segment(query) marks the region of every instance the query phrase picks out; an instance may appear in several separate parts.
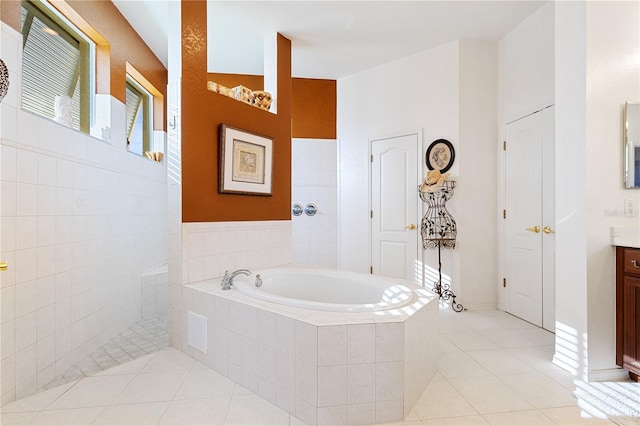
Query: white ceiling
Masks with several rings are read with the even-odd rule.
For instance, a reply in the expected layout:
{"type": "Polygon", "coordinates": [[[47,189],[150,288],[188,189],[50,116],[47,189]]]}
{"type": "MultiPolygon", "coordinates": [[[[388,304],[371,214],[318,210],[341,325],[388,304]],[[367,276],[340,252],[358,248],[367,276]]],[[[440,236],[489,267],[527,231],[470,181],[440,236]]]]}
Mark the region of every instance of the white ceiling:
{"type": "MultiPolygon", "coordinates": [[[[297,77],[337,79],[453,41],[466,38],[486,40],[498,40],[544,3],[543,1],[486,1],[480,0],[460,1],[218,1],[208,0],[208,47],[210,72],[263,75],[263,49],[265,37],[278,31],[292,41],[292,74],[297,77]]],[[[167,64],[167,29],[168,25],[167,0],[112,0],[115,4],[165,65],[167,64]]]]}

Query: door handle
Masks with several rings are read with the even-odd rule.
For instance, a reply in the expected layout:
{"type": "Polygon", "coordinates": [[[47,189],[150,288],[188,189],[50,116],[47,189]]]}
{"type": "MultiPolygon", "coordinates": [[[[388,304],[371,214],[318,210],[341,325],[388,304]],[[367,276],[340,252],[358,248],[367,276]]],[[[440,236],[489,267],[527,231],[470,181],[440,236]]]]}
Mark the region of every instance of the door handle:
{"type": "Polygon", "coordinates": [[[414,230],[416,229],[416,225],[415,224],[411,224],[407,226],[405,226],[405,229],[414,230]]]}
{"type": "Polygon", "coordinates": [[[536,233],[536,234],[540,232],[540,227],[536,225],[537,226],[525,228],[526,231],[528,231],[536,233]]]}
{"type": "Polygon", "coordinates": [[[543,232],[546,234],[548,234],[555,233],[550,226],[546,226],[543,228],[543,232]]]}
{"type": "Polygon", "coordinates": [[[7,262],[0,262],[0,271],[6,271],[8,269],[8,265],[7,262]]]}

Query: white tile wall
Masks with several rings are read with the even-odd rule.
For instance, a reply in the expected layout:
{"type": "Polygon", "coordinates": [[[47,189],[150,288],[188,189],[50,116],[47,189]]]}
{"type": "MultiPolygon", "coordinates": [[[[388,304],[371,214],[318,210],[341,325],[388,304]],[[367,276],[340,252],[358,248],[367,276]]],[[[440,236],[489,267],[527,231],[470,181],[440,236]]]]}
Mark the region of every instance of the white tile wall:
{"type": "Polygon", "coordinates": [[[437,366],[437,322],[438,308],[436,300],[422,299],[399,318],[370,314],[334,314],[333,324],[329,324],[327,315],[318,322],[311,311],[293,308],[289,310],[277,305],[261,303],[241,294],[219,290],[218,279],[182,287],[182,299],[185,310],[207,317],[209,344],[206,354],[192,348],[183,342],[179,349],[289,412],[308,424],[365,424],[397,421],[405,417],[435,373],[437,366]],[[349,324],[356,321],[364,323],[349,324]]]}
{"type": "Polygon", "coordinates": [[[300,216],[292,216],[293,234],[293,262],[297,264],[334,268],[338,267],[337,260],[337,146],[335,140],[301,139],[292,139],[292,203],[299,203],[304,207],[309,203],[314,203],[319,211],[313,216],[308,216],[304,213],[300,216]]]}
{"type": "Polygon", "coordinates": [[[141,312],[142,318],[166,317],[168,314],[168,295],[169,291],[168,280],[168,268],[166,264],[158,270],[144,274],[141,278],[141,312]]]}
{"type": "Polygon", "coordinates": [[[2,341],[0,394],[2,404],[29,395],[140,317],[140,275],[167,262],[167,175],[165,166],[126,152],[124,135],[125,109],[123,104],[110,96],[99,97],[99,104],[105,106],[101,120],[110,128],[110,143],[91,137],[20,109],[20,94],[21,35],[1,22],[0,55],[10,71],[10,88],[0,107],[0,227],[0,259],[9,263],[9,270],[0,274],[0,295],[2,299],[2,341]]]}
{"type": "Polygon", "coordinates": [[[182,262],[183,284],[191,283],[222,276],[226,270],[231,271],[242,268],[257,269],[287,264],[291,263],[292,234],[290,221],[257,221],[253,222],[183,223],[182,228],[182,262]]]}

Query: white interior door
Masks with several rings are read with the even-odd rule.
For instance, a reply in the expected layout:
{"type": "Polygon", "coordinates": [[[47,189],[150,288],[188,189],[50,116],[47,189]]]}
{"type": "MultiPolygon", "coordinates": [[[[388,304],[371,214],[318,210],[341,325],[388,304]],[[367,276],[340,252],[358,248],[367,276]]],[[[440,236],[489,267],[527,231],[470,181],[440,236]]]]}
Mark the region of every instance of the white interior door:
{"type": "Polygon", "coordinates": [[[417,192],[418,178],[418,133],[375,140],[371,142],[371,243],[372,273],[380,275],[411,280],[415,280],[420,269],[418,263],[418,196],[417,192]]]}
{"type": "Polygon", "coordinates": [[[506,125],[506,162],[505,166],[506,188],[506,259],[507,311],[531,323],[553,330],[554,326],[555,299],[554,294],[554,219],[553,194],[554,179],[553,172],[553,108],[549,108],[506,125]]]}
{"type": "Polygon", "coordinates": [[[543,270],[543,312],[542,327],[555,333],[555,211],[555,107],[552,106],[541,111],[542,118],[542,210],[543,270]]]}

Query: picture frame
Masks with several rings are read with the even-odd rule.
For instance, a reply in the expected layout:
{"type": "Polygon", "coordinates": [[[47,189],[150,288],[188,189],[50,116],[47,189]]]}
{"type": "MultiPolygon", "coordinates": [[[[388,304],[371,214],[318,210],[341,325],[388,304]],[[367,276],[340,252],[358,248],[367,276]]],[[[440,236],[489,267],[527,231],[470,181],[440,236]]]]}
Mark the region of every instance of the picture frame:
{"type": "Polygon", "coordinates": [[[429,145],[425,155],[425,161],[429,170],[438,170],[442,173],[447,172],[453,165],[455,158],[455,151],[451,142],[445,139],[437,139],[429,145]]]}
{"type": "Polygon", "coordinates": [[[219,128],[219,193],[267,196],[272,196],[272,178],[273,142],[272,138],[235,128],[222,123],[219,128]]]}

